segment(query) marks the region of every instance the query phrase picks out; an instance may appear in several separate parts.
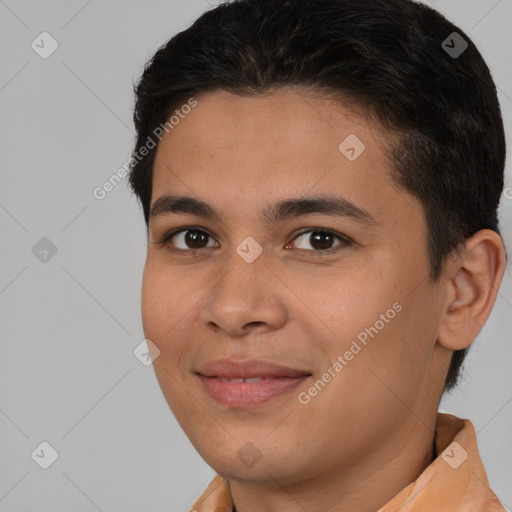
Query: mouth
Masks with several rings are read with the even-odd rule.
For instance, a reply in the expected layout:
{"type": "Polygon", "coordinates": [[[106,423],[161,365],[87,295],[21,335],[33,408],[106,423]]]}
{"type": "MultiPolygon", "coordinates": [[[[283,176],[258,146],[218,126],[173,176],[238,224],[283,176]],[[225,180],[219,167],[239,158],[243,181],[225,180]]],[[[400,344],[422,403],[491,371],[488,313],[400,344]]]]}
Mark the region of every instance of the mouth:
{"type": "Polygon", "coordinates": [[[217,402],[224,405],[234,408],[244,408],[258,405],[268,401],[273,398],[291,391],[298,386],[309,377],[305,375],[300,377],[254,377],[245,379],[241,378],[230,379],[215,377],[208,377],[199,375],[209,396],[217,402]]]}
{"type": "Polygon", "coordinates": [[[312,375],[309,371],[289,367],[271,362],[259,360],[238,361],[230,360],[216,360],[206,364],[196,373],[202,382],[207,395],[217,402],[232,408],[245,408],[259,405],[272,399],[290,392],[312,375]]]}

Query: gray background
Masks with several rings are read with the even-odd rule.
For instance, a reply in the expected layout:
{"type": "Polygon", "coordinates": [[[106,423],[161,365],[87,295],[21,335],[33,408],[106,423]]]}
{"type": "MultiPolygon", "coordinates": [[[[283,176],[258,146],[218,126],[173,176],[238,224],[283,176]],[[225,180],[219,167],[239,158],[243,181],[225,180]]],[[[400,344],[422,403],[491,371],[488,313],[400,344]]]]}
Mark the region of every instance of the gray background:
{"type": "MultiPolygon", "coordinates": [[[[139,77],[144,63],[165,40],[186,27],[210,5],[205,0],[129,1],[28,1],[0,0],[0,44],[3,51],[0,70],[1,154],[0,220],[1,238],[0,295],[0,511],[186,511],[215,474],[196,453],[167,408],[151,366],[145,367],[132,353],[144,338],[140,317],[140,287],[145,254],[145,230],[139,206],[128,191],[125,180],[100,201],[91,192],[106,181],[128,160],[134,139],[131,119],[133,104],[132,82],[139,77]],[[30,456],[44,440],[58,451],[58,459],[45,471],[30,456]],[[44,30],[50,33],[60,46],[45,60],[30,45],[44,30]],[[43,236],[51,240],[58,252],[36,257],[32,248],[47,249],[43,236]]],[[[440,410],[473,420],[481,452],[492,487],[508,510],[512,512],[512,345],[510,337],[512,310],[512,287],[510,264],[494,310],[466,362],[467,373],[460,390],[443,399],[440,410]]],[[[498,87],[510,146],[512,113],[512,0],[428,1],[466,31],[479,47],[490,66],[498,87]]],[[[512,250],[512,188],[500,208],[506,248],[512,250]]],[[[510,164],[507,171],[507,187],[512,185],[510,164]]]]}

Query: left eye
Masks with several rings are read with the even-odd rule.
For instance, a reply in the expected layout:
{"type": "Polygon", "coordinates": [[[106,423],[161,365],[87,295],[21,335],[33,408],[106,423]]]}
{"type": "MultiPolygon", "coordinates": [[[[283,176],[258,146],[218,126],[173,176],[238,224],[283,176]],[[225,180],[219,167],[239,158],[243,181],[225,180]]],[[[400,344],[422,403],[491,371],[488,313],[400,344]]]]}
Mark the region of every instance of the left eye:
{"type": "MultiPolygon", "coordinates": [[[[333,248],[333,243],[335,239],[340,241],[339,245],[349,245],[349,241],[329,230],[309,230],[298,235],[294,240],[296,240],[304,246],[298,249],[309,250],[306,246],[309,244],[313,247],[313,251],[319,251],[326,252],[333,248]]],[[[289,247],[290,243],[286,246],[289,247]]]]}

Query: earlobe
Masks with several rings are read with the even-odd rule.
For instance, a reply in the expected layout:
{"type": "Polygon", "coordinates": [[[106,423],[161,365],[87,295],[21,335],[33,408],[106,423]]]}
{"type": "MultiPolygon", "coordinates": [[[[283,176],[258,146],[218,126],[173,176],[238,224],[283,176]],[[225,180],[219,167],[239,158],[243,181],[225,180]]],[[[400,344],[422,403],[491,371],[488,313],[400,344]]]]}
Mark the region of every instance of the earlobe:
{"type": "Polygon", "coordinates": [[[471,345],[487,320],[494,305],[503,276],[505,268],[505,251],[502,239],[496,232],[485,229],[477,232],[465,242],[463,251],[452,259],[447,262],[443,278],[446,283],[445,304],[444,302],[439,326],[438,341],[441,345],[452,350],[460,350],[471,345]]]}

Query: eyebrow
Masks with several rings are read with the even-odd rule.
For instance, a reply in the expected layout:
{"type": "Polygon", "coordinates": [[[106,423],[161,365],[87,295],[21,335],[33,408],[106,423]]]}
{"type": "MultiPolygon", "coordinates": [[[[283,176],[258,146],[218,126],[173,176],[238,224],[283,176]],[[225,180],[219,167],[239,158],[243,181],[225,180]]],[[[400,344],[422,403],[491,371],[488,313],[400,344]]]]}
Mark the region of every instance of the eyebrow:
{"type": "MultiPolygon", "coordinates": [[[[284,220],[310,214],[324,214],[335,217],[349,218],[363,224],[370,226],[380,224],[368,211],[361,207],[340,196],[328,195],[320,195],[286,199],[278,201],[267,206],[263,211],[260,218],[263,225],[272,225],[284,220]]],[[[171,213],[176,214],[188,214],[209,219],[221,221],[221,214],[215,207],[206,201],[187,196],[181,196],[163,195],[156,200],[151,207],[150,218],[171,213]]]]}

